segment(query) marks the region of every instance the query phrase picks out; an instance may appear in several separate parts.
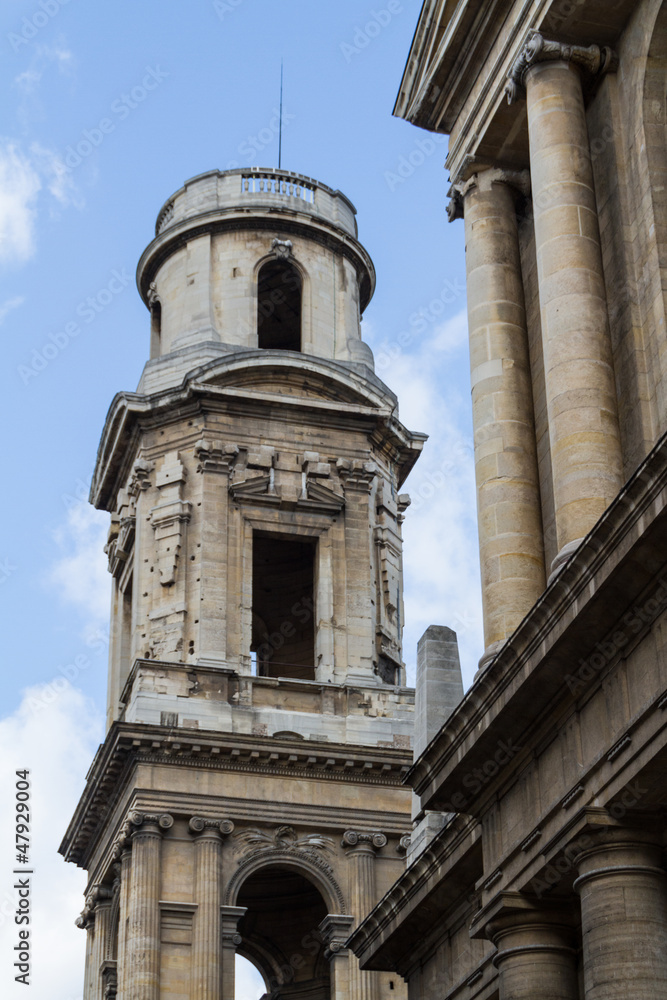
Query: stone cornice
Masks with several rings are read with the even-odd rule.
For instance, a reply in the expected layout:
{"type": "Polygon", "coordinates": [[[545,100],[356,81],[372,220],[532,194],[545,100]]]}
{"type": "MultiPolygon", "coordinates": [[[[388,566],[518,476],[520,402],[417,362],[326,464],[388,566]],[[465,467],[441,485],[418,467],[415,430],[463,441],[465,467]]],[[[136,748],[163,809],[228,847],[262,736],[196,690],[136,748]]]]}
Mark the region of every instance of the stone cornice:
{"type": "Polygon", "coordinates": [[[398,787],[402,785],[412,757],[411,751],[318,742],[310,740],[294,741],[261,736],[186,730],[177,732],[167,727],[114,723],[98,752],[88,774],[87,785],[59,850],[65,859],[85,867],[111,813],[127,787],[132,770],[140,763],[290,777],[299,774],[301,780],[351,782],[355,784],[398,787]]]}
{"type": "MultiPolygon", "coordinates": [[[[179,387],[150,395],[135,393],[119,393],[113,400],[107,416],[99,447],[89,500],[99,509],[113,509],[116,494],[130,474],[139,444],[141,427],[155,426],[178,415],[190,416],[206,405],[213,410],[233,407],[241,412],[246,408],[255,416],[261,405],[274,409],[278,403],[292,421],[299,413],[304,417],[314,412],[339,426],[358,426],[360,421],[365,423],[380,447],[393,449],[399,460],[402,482],[416,461],[427,435],[408,431],[396,417],[396,397],[377,377],[361,375],[353,369],[336,361],[282,352],[248,349],[225,355],[192,371],[179,387]],[[322,398],[283,394],[253,387],[252,380],[264,375],[277,374],[283,381],[293,375],[298,379],[311,378],[326,386],[327,391],[322,398]]],[[[199,430],[193,441],[193,447],[202,437],[199,430]]]]}
{"type": "MultiPolygon", "coordinates": [[[[407,780],[422,798],[422,808],[443,808],[462,787],[463,778],[477,765],[493,758],[500,737],[522,741],[516,718],[532,722],[548,708],[555,713],[558,705],[574,700],[564,680],[568,664],[577,664],[617,624],[623,614],[652,585],[667,561],[667,438],[665,434],[647,457],[502,649],[477,680],[443,728],[412,767],[407,780]]],[[[467,787],[465,809],[474,812],[479,797],[467,787]]],[[[600,680],[595,670],[593,676],[581,682],[580,696],[600,680]]]]}
{"type": "Polygon", "coordinates": [[[593,76],[601,76],[616,69],[618,65],[618,57],[610,47],[594,45],[584,46],[567,44],[559,41],[545,38],[543,34],[536,30],[530,30],[524,44],[509,70],[505,93],[509,105],[523,94],[527,71],[538,62],[557,61],[571,62],[593,76]]]}

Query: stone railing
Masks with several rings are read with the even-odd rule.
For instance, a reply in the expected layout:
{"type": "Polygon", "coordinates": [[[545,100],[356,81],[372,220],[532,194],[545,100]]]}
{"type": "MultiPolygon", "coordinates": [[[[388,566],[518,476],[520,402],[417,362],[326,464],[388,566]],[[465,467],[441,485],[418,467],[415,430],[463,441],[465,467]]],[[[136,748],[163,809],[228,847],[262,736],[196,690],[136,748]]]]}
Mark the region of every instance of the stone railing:
{"type": "Polygon", "coordinates": [[[244,194],[260,193],[271,194],[287,197],[296,197],[312,204],[315,199],[315,183],[310,184],[299,176],[281,172],[253,172],[241,174],[241,189],[244,194]]]}
{"type": "Polygon", "coordinates": [[[354,237],[357,233],[354,207],[345,194],[309,177],[292,172],[265,168],[246,167],[227,171],[211,171],[188,180],[182,188],[168,199],[158,214],[156,225],[156,237],[190,220],[200,222],[202,218],[218,212],[227,214],[236,210],[245,214],[251,209],[261,212],[267,208],[274,212],[284,209],[291,212],[297,211],[328,223],[354,237]]]}

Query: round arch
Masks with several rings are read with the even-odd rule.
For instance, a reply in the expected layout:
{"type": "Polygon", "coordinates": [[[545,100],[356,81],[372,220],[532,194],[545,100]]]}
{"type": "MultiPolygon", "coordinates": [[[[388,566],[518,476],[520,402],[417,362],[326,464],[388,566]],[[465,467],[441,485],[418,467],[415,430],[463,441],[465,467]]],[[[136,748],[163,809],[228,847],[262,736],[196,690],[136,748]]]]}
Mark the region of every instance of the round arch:
{"type": "Polygon", "coordinates": [[[252,315],[250,319],[252,330],[258,331],[260,322],[260,309],[259,294],[260,272],[269,265],[288,267],[294,271],[300,280],[300,353],[308,353],[312,343],[311,304],[311,285],[309,273],[302,263],[291,253],[287,256],[278,255],[272,251],[261,256],[255,263],[252,273],[252,293],[249,298],[251,305],[252,315]]]}
{"type": "Polygon", "coordinates": [[[261,869],[278,867],[293,871],[312,882],[322,895],[329,913],[348,913],[345,897],[335,877],[332,869],[325,860],[316,854],[297,850],[270,849],[258,852],[242,860],[226,886],[224,897],[225,905],[236,906],[239,894],[244,883],[261,869]]]}

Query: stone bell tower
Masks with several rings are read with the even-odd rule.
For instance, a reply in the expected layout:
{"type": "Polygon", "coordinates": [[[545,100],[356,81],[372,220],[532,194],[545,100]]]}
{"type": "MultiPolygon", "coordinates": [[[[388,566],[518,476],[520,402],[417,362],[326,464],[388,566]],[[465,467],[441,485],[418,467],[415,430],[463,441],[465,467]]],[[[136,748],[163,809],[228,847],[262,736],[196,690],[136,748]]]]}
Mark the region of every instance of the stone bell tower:
{"type": "Polygon", "coordinates": [[[151,316],[151,355],[135,393],[119,393],[111,405],[99,449],[91,494],[93,505],[112,514],[107,550],[113,586],[107,734],[88,775],[87,786],[60,850],[90,873],[80,923],[88,937],[84,1000],[233,1000],[236,951],[257,965],[273,998],[378,1000],[390,991],[402,998],[405,985],[391,974],[363,972],[344,944],[349,934],[400,874],[410,822],[411,791],[401,784],[411,756],[414,695],[406,686],[401,654],[402,612],[401,522],[410,499],[399,491],[425,439],[400,424],[396,396],[374,375],[371,351],[360,338],[360,318],[374,291],[374,265],[357,239],[355,209],[343,194],[300,174],[253,169],[201,174],[176,191],[159,213],[155,237],[139,261],[137,281],[151,316]]]}

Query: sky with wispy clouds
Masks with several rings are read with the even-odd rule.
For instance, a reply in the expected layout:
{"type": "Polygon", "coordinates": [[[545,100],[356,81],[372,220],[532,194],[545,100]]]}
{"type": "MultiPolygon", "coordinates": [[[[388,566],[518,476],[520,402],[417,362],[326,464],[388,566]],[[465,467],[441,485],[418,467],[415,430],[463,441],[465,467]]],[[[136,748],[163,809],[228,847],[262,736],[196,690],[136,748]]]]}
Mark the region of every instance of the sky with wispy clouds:
{"type": "MultiPolygon", "coordinates": [[[[15,769],[31,768],[33,781],[35,890],[33,1000],[81,1000],[84,935],[74,927],[85,877],[56,854],[103,731],[108,623],[109,582],[103,549],[109,517],[85,502],[99,437],[114,392],[136,387],[149,347],[149,317],[133,286],[136,260],[152,236],[158,208],[187,178],[212,168],[276,164],[280,60],[285,59],[283,165],[343,190],[357,206],[360,238],[373,257],[378,273],[377,292],[364,317],[363,335],[375,352],[378,374],[399,395],[401,420],[431,437],[405,488],[413,498],[404,524],[406,625],[404,657],[413,678],[416,642],[428,624],[448,624],[458,632],[465,683],[469,685],[482,649],[473,474],[462,223],[446,224],[446,138],[433,138],[390,115],[421,5],[417,2],[269,0],[6,0],[0,11],[0,72],[4,97],[0,118],[0,341],[2,345],[3,477],[0,553],[4,665],[0,712],[0,993],[11,1000],[28,994],[13,978],[12,800],[15,769]]],[[[252,1000],[263,992],[251,967],[244,967],[238,1000],[252,1000]]]]}

